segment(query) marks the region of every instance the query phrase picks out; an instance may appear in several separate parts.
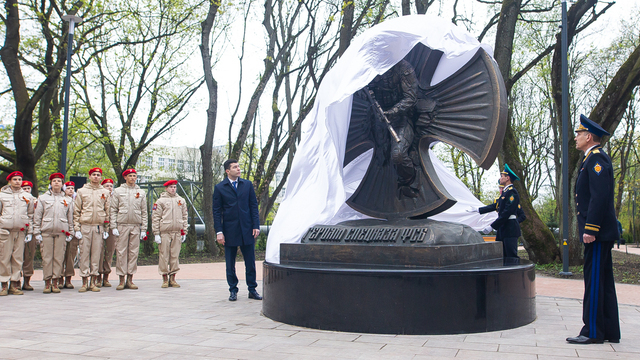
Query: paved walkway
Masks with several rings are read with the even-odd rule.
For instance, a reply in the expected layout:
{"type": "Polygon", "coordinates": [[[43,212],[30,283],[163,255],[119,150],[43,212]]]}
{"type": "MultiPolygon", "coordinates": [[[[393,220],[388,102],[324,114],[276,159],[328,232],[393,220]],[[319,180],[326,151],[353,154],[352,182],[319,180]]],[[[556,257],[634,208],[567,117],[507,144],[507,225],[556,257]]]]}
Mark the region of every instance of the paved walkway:
{"type": "MultiPolygon", "coordinates": [[[[135,280],[141,289],[118,291],[113,288],[103,288],[100,293],[79,294],[76,290],[65,290],[60,294],[42,294],[42,281],[33,281],[36,290],[21,296],[0,297],[0,359],[297,359],[515,359],[566,360],[579,358],[596,359],[640,359],[640,285],[617,285],[623,339],[620,344],[605,344],[582,346],[569,344],[563,339],[577,334],[581,326],[581,311],[582,281],[578,280],[537,277],[537,320],[530,324],[513,330],[474,334],[429,336],[396,336],[320,331],[292,326],[273,321],[261,315],[261,302],[247,299],[246,289],[241,289],[238,302],[229,302],[223,263],[183,265],[178,277],[181,288],[160,289],[161,281],[155,266],[141,266],[135,280]]],[[[243,274],[243,264],[239,262],[238,273],[243,274]]]]}

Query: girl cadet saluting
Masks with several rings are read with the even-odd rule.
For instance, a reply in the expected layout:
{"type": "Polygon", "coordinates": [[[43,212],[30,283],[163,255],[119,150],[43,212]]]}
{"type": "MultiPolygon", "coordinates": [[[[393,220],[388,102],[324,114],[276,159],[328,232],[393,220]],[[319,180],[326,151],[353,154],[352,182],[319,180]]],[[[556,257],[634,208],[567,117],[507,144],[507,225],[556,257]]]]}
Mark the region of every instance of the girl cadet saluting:
{"type": "Polygon", "coordinates": [[[62,276],[62,266],[65,256],[65,243],[71,241],[73,229],[73,200],[62,191],[64,175],[60,173],[55,173],[50,175],[50,189],[45,193],[39,196],[34,215],[34,235],[38,242],[41,243],[41,248],[43,272],[43,278],[45,282],[45,287],[43,293],[60,293],[59,284],[56,280],[62,276]]]}

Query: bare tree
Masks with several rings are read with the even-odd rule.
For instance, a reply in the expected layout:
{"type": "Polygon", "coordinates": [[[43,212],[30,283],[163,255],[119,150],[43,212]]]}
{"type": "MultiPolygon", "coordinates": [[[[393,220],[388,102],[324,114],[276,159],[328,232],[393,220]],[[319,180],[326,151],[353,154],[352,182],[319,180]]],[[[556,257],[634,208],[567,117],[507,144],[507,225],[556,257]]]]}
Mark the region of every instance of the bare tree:
{"type": "Polygon", "coordinates": [[[95,128],[93,135],[103,146],[119,181],[123,181],[121,174],[123,169],[135,166],[141,153],[155,140],[172,129],[187,115],[186,106],[196,91],[204,83],[202,79],[195,78],[187,71],[189,55],[192,49],[188,46],[196,26],[189,22],[190,14],[201,4],[184,2],[179,4],[169,1],[154,2],[151,12],[146,2],[142,1],[128,9],[128,16],[111,25],[121,30],[116,34],[111,28],[105,27],[105,32],[109,32],[110,39],[117,35],[119,45],[106,52],[100,52],[102,38],[87,42],[87,46],[79,55],[88,65],[83,68],[78,79],[77,94],[79,98],[79,106],[86,109],[87,116],[95,128]],[[116,118],[120,126],[114,126],[116,118]]]}
{"type": "Polygon", "coordinates": [[[201,24],[201,36],[200,49],[208,94],[207,123],[204,143],[200,148],[202,163],[204,209],[205,235],[208,242],[210,251],[216,256],[219,250],[215,244],[216,234],[214,227],[212,195],[214,183],[212,155],[213,149],[213,141],[215,130],[217,115],[218,89],[217,83],[212,74],[211,47],[211,34],[219,7],[219,3],[214,1],[210,1],[206,18],[201,24]]]}
{"type": "MultiPolygon", "coordinates": [[[[9,167],[0,163],[0,170],[6,173],[15,170],[22,171],[25,178],[33,181],[37,193],[38,181],[35,165],[46,151],[52,136],[52,125],[59,117],[62,105],[58,100],[61,96],[60,91],[60,78],[67,59],[68,26],[60,19],[63,14],[74,14],[90,20],[96,25],[91,27],[79,26],[76,32],[76,48],[81,47],[86,39],[91,38],[97,27],[100,27],[109,11],[102,13],[96,12],[91,1],[86,2],[60,3],[56,1],[50,1],[19,3],[15,0],[5,0],[5,12],[1,17],[5,31],[5,42],[0,52],[10,85],[9,89],[2,91],[2,94],[11,94],[15,112],[14,140],[15,152],[0,144],[0,156],[9,162],[9,167]],[[36,31],[33,37],[28,31],[25,37],[20,30],[25,28],[36,31]],[[34,127],[34,115],[38,124],[34,127]],[[33,144],[34,134],[37,140],[33,144]]],[[[0,181],[5,182],[3,175],[0,181]]]]}

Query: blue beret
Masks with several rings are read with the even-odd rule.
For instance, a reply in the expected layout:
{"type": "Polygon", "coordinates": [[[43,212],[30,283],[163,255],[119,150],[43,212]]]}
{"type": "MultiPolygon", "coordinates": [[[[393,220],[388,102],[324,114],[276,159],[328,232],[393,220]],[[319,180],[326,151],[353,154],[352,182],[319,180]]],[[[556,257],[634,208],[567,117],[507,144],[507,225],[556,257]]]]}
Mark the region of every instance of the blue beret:
{"type": "Polygon", "coordinates": [[[585,115],[581,114],[580,117],[580,123],[579,127],[574,132],[587,131],[599,137],[603,137],[605,135],[611,135],[599,125],[593,121],[587,118],[585,115]]]}
{"type": "Polygon", "coordinates": [[[520,180],[520,178],[511,170],[507,164],[505,164],[504,169],[505,170],[501,173],[510,177],[511,181],[520,180]]]}

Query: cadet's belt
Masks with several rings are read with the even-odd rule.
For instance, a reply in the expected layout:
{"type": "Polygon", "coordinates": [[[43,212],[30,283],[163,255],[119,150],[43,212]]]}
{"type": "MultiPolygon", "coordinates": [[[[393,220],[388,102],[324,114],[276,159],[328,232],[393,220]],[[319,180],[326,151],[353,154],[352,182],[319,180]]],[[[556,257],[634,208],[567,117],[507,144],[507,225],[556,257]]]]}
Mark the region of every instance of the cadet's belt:
{"type": "Polygon", "coordinates": [[[516,220],[517,218],[517,216],[516,215],[512,215],[508,218],[511,220],[516,220]]]}

